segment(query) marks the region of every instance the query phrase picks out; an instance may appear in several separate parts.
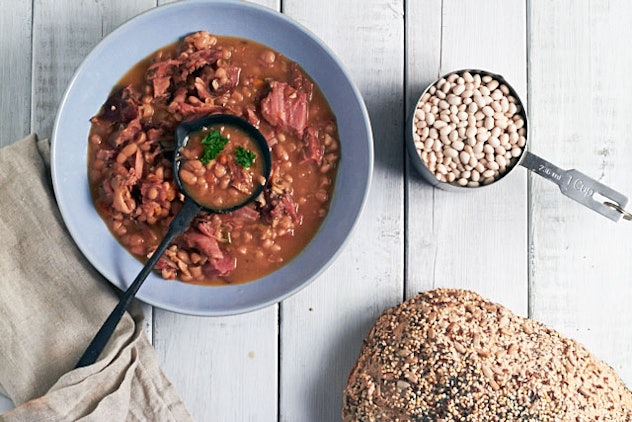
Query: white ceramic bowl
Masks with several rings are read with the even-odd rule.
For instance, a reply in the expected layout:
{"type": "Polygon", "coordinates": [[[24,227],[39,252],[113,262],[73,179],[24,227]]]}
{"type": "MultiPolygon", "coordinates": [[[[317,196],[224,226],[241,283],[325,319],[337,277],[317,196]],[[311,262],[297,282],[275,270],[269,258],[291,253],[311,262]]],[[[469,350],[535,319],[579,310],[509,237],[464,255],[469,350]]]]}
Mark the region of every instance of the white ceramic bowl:
{"type": "Polygon", "coordinates": [[[213,287],[193,285],[165,279],[154,273],[150,275],[136,297],[152,305],[178,312],[197,315],[223,315],[247,312],[273,304],[298,291],[316,278],[335,258],[345,243],[361,212],[367,197],[373,166],[373,140],[368,114],[360,94],[340,62],[327,47],[306,29],[281,14],[263,7],[237,1],[202,1],[194,0],[157,7],[130,20],[104,38],[85,59],[74,75],[60,104],[52,135],[52,171],[53,185],[61,213],[70,233],[82,252],[101,274],[118,288],[126,289],[142,267],[113,237],[93,206],[87,179],[87,150],[90,119],[99,109],[116,83],[133,65],[159,48],[174,42],[189,33],[204,29],[211,33],[249,38],[267,45],[300,64],[320,87],[337,117],[342,155],[329,213],[315,237],[299,255],[279,270],[261,279],[241,285],[213,287]]]}

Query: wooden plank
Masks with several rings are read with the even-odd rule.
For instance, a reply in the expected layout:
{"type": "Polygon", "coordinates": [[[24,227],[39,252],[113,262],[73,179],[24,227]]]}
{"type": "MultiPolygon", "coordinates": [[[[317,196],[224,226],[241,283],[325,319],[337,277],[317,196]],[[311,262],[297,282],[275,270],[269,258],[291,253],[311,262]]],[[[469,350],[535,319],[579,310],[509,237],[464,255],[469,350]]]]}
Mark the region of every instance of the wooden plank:
{"type": "Polygon", "coordinates": [[[333,266],[306,289],[283,303],[281,309],[281,376],[280,421],[332,421],[340,419],[343,389],[352,366],[357,358],[362,339],[379,314],[401,300],[403,292],[403,144],[401,140],[403,113],[403,1],[359,0],[341,2],[301,1],[284,1],[284,12],[314,32],[337,54],[362,92],[372,120],[376,160],[372,185],[367,205],[350,241],[333,266]]]}
{"type": "MultiPolygon", "coordinates": [[[[50,138],[55,115],[62,96],[75,70],[96,44],[111,31],[130,18],[153,6],[154,1],[146,0],[108,2],[108,8],[97,2],[78,2],[69,0],[63,4],[58,2],[35,1],[33,11],[33,56],[32,117],[31,130],[37,132],[41,138],[50,138]]],[[[142,304],[145,315],[145,330],[151,341],[152,335],[152,310],[150,305],[142,304]]]]}
{"type": "Polygon", "coordinates": [[[32,6],[30,2],[14,2],[0,1],[0,53],[0,85],[2,94],[0,98],[0,116],[2,116],[2,123],[0,127],[0,147],[16,141],[29,134],[30,105],[31,71],[31,46],[32,6]]]}
{"type": "Polygon", "coordinates": [[[165,373],[174,385],[196,421],[265,421],[277,419],[277,403],[278,345],[277,314],[278,304],[258,311],[242,315],[210,318],[183,315],[156,309],[154,329],[154,345],[165,373]]]}
{"type": "MultiPolygon", "coordinates": [[[[523,315],[527,315],[527,229],[526,222],[527,190],[525,170],[519,169],[496,185],[468,192],[448,192],[430,187],[410,168],[407,186],[407,297],[420,291],[437,287],[459,287],[473,290],[523,315]]],[[[526,100],[526,12],[524,2],[499,0],[483,2],[471,2],[464,0],[446,0],[442,2],[408,2],[407,19],[408,63],[407,112],[411,113],[417,98],[427,85],[442,74],[465,68],[478,68],[502,74],[526,100]]]]}
{"type": "MultiPolygon", "coordinates": [[[[196,421],[240,421],[277,420],[278,384],[278,304],[256,312],[235,316],[209,318],[182,315],[154,308],[154,346],[158,354],[163,369],[178,391],[196,421]]],[[[278,0],[262,0],[255,2],[279,11],[280,6],[278,0]]]]}
{"type": "Polygon", "coordinates": [[[31,115],[31,129],[43,137],[50,138],[54,120],[61,98],[75,70],[96,44],[107,34],[128,19],[155,5],[154,0],[117,0],[104,3],[96,2],[67,0],[53,2],[41,0],[35,0],[33,12],[33,53],[34,57],[33,72],[33,109],[31,115]]]}
{"type": "MultiPolygon", "coordinates": [[[[629,141],[632,123],[627,113],[632,85],[629,74],[632,63],[628,42],[632,35],[629,19],[632,13],[632,4],[624,0],[596,3],[566,1],[556,2],[531,2],[529,14],[531,24],[529,52],[530,143],[532,151],[563,168],[575,168],[628,195],[632,195],[632,145],[629,141]]],[[[629,303],[632,292],[632,262],[629,250],[632,228],[629,222],[613,223],[561,195],[555,185],[534,175],[531,181],[531,312],[533,317],[578,340],[617,370],[628,386],[632,386],[632,330],[632,314],[629,303]]]]}

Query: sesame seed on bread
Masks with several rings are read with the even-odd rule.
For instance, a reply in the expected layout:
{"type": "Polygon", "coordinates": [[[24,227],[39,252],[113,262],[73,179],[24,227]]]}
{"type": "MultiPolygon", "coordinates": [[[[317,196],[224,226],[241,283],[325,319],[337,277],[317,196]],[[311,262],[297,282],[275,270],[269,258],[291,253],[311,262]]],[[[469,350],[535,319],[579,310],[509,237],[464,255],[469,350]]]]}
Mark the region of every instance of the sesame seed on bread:
{"type": "Polygon", "coordinates": [[[516,315],[503,306],[493,303],[470,291],[451,289],[437,289],[420,294],[381,315],[363,342],[359,357],[349,376],[345,390],[342,414],[344,422],[357,421],[505,421],[509,420],[550,421],[632,421],[632,394],[612,368],[591,354],[585,347],[538,322],[516,315]]]}

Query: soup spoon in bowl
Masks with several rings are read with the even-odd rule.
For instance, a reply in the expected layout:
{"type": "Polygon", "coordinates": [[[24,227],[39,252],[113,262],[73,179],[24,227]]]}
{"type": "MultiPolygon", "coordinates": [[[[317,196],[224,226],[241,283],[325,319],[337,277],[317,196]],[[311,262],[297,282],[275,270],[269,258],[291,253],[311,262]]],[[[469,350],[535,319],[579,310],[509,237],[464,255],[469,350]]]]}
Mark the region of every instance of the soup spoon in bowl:
{"type": "Polygon", "coordinates": [[[87,366],[95,362],[107,344],[120,320],[143,283],[176,236],[184,232],[197,214],[202,210],[214,213],[226,213],[234,211],[250,203],[260,195],[268,182],[271,169],[271,158],[268,144],[262,134],[253,126],[242,118],[226,114],[215,114],[189,122],[182,122],[175,131],[176,140],[172,163],[174,178],[177,187],[184,196],[184,202],[182,208],[173,218],[164,237],[135,279],[120,298],[119,302],[99,330],[78,362],[76,368],[87,366]],[[234,169],[239,179],[246,174],[246,180],[237,181],[226,178],[216,185],[197,178],[188,168],[193,167],[200,168],[205,165],[212,166],[221,159],[230,168],[234,169]],[[220,155],[225,146],[234,153],[228,159],[225,154],[220,155]],[[234,163],[226,163],[231,159],[235,159],[234,163]]]}

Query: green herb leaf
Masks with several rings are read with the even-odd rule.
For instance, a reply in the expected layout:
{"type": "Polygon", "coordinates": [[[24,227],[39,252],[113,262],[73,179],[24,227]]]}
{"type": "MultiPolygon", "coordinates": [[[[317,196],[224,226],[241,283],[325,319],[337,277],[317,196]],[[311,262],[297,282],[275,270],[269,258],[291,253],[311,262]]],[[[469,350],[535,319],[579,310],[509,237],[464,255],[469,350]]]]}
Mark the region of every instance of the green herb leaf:
{"type": "Polygon", "coordinates": [[[235,158],[236,162],[244,168],[249,168],[253,163],[256,157],[255,153],[240,146],[235,149],[235,158]]]}
{"type": "Polygon", "coordinates": [[[214,131],[207,133],[205,137],[202,139],[201,144],[204,145],[204,149],[199,159],[202,163],[206,164],[217,157],[220,152],[221,152],[228,141],[228,139],[222,136],[220,130],[214,130],[214,131]]]}

